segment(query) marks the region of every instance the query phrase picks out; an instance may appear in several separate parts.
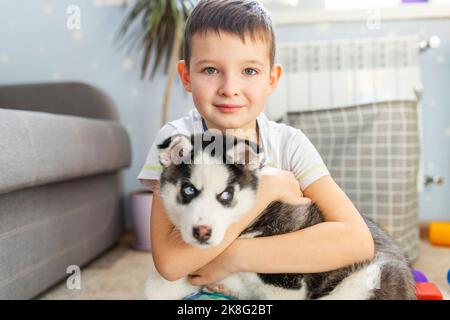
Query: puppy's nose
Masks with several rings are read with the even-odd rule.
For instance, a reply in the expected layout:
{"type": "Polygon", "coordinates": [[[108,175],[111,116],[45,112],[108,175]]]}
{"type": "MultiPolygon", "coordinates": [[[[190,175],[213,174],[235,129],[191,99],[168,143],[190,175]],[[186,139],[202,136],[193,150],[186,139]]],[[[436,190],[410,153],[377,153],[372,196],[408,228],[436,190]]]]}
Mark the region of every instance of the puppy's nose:
{"type": "Polygon", "coordinates": [[[201,226],[197,226],[193,227],[193,234],[194,238],[200,241],[200,242],[204,242],[208,240],[211,236],[212,230],[210,226],[204,225],[199,225],[201,226]]]}

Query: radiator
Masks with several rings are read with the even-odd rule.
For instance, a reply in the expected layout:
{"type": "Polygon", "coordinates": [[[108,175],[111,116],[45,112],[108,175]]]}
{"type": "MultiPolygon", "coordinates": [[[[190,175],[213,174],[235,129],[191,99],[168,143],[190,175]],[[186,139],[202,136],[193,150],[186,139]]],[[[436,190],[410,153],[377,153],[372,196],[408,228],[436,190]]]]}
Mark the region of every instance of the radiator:
{"type": "Polygon", "coordinates": [[[277,45],[278,62],[283,66],[283,74],[275,91],[268,99],[265,112],[273,121],[282,118],[289,112],[311,111],[355,106],[364,104],[391,101],[416,101],[421,91],[420,70],[418,65],[419,41],[418,35],[409,36],[327,41],[281,43],[277,45]]]}

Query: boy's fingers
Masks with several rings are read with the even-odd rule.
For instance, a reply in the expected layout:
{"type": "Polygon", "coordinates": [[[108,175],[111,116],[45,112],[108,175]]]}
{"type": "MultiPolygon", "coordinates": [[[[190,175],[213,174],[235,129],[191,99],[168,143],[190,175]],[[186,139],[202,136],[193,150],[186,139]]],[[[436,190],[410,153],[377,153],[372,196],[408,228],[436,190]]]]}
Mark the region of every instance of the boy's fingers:
{"type": "Polygon", "coordinates": [[[201,276],[195,275],[189,275],[188,278],[188,282],[192,285],[198,285],[198,284],[200,277],[201,276]]]}
{"type": "Polygon", "coordinates": [[[214,292],[220,293],[222,294],[226,294],[225,291],[224,285],[222,284],[216,285],[218,284],[211,284],[213,285],[208,285],[206,286],[207,290],[214,292]]]}

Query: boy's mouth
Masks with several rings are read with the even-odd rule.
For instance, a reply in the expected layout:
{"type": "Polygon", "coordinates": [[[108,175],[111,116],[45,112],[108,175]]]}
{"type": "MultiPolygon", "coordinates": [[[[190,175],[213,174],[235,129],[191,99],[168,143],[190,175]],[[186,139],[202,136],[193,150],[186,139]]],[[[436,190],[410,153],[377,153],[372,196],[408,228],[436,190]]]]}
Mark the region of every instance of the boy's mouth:
{"type": "Polygon", "coordinates": [[[232,113],[237,111],[242,108],[242,106],[236,105],[225,104],[221,104],[219,105],[213,105],[217,108],[222,112],[225,113],[232,113]]]}

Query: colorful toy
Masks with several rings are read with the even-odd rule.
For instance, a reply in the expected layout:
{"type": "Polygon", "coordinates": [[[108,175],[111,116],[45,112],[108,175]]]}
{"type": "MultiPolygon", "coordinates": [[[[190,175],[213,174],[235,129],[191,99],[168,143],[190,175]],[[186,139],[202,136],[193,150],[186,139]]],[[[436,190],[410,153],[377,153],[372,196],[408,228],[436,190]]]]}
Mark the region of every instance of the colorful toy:
{"type": "MultiPolygon", "coordinates": [[[[415,283],[416,296],[418,300],[443,300],[443,296],[439,289],[434,283],[428,282],[428,280],[424,273],[416,269],[410,269],[414,277],[415,283]]],[[[450,278],[450,269],[448,275],[450,278]]]]}
{"type": "Polygon", "coordinates": [[[421,282],[428,282],[428,280],[424,274],[420,271],[415,269],[412,269],[412,272],[416,283],[421,282]]]}
{"type": "Polygon", "coordinates": [[[450,270],[449,268],[447,275],[447,279],[449,286],[450,284],[450,270]]]}
{"type": "Polygon", "coordinates": [[[234,297],[228,296],[217,292],[209,291],[208,289],[204,288],[204,289],[189,295],[182,300],[236,300],[236,298],[234,297]]]}
{"type": "Polygon", "coordinates": [[[439,245],[450,246],[450,222],[432,222],[429,226],[429,238],[432,244],[437,245],[439,245]]]}
{"type": "Polygon", "coordinates": [[[443,296],[435,284],[428,282],[420,282],[416,283],[416,295],[418,300],[443,300],[443,296]]]}

